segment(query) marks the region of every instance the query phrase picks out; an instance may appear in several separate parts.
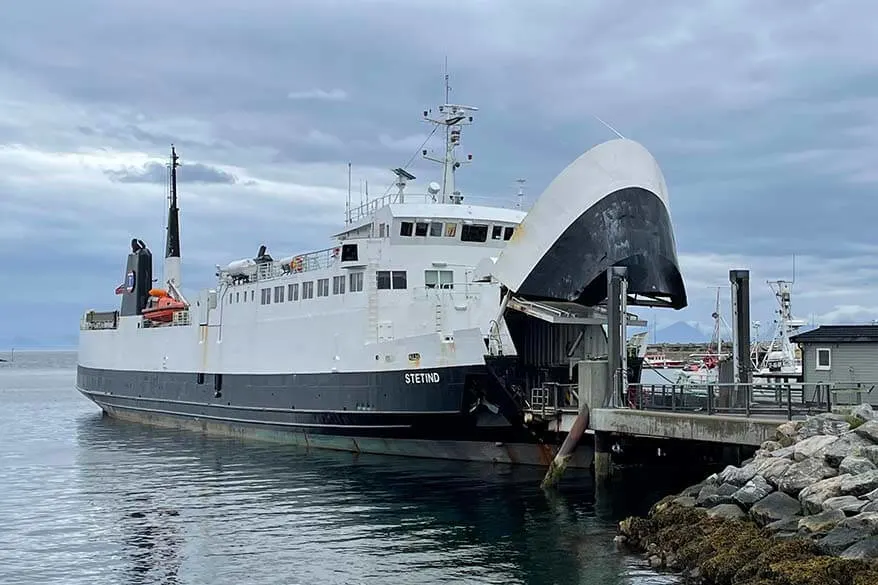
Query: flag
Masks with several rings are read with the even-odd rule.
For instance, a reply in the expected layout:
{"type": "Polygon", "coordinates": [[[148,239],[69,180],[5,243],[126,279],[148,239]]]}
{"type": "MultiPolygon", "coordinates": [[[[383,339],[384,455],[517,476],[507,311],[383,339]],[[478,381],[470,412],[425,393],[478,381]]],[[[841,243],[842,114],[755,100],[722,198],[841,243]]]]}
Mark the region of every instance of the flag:
{"type": "Polygon", "coordinates": [[[124,294],[126,291],[126,287],[124,283],[116,287],[115,292],[115,294],[124,294]]]}

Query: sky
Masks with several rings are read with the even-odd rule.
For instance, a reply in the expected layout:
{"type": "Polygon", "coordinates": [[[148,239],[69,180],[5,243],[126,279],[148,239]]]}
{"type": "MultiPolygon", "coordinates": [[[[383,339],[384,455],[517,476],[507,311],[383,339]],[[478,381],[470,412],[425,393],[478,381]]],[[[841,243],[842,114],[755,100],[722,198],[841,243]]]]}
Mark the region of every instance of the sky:
{"type": "MultiPolygon", "coordinates": [[[[569,2],[388,0],[206,1],[33,0],[0,8],[0,341],[0,345],[75,345],[81,312],[115,306],[131,237],[141,238],[161,257],[165,216],[165,160],[172,142],[181,156],[180,193],[184,282],[190,290],[212,285],[216,265],[253,255],[263,242],[275,256],[327,247],[329,234],[342,225],[350,161],[356,200],[367,180],[371,195],[383,193],[392,181],[389,169],[408,163],[430,131],[420,113],[443,102],[443,72],[447,57],[453,101],[479,107],[475,125],[466,129],[462,147],[475,158],[457,181],[464,194],[512,205],[519,177],[531,202],[563,168],[588,149],[614,136],[597,118],[651,150],[666,177],[680,262],[690,302],[685,310],[642,311],[658,327],[684,320],[710,331],[717,285],[728,316],[728,270],[750,269],[753,318],[770,330],[775,301],[765,281],[792,277],[795,256],[794,314],[815,323],[859,323],[878,318],[878,243],[874,227],[878,203],[878,6],[871,2],[790,0],[758,1],[569,2]]],[[[409,167],[420,185],[439,178],[439,168],[416,157],[409,167]]]]}

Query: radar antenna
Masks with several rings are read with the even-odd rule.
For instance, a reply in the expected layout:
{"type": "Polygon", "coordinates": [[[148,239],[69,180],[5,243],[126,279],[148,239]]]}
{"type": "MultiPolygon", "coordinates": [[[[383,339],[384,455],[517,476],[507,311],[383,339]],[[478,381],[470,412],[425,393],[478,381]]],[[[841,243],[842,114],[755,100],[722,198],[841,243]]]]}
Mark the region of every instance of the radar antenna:
{"type": "Polygon", "coordinates": [[[451,202],[458,205],[464,199],[456,188],[455,179],[456,170],[462,165],[471,163],[473,154],[468,154],[465,161],[457,160],[455,152],[460,143],[462,127],[473,123],[473,117],[472,113],[478,111],[477,107],[449,103],[450,87],[446,64],[445,85],[445,91],[446,99],[444,104],[438,107],[438,116],[432,117],[432,110],[424,110],[423,115],[425,120],[435,125],[437,129],[443,126],[445,130],[445,152],[442,158],[430,156],[426,149],[422,150],[422,155],[425,159],[443,165],[443,178],[441,188],[441,203],[451,202]]]}

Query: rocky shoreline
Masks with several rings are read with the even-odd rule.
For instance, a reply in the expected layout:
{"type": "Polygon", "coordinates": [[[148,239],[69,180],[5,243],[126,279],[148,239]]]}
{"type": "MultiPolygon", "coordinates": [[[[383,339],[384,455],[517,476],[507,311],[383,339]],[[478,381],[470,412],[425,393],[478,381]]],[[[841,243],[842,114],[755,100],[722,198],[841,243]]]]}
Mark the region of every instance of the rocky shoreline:
{"type": "Polygon", "coordinates": [[[681,572],[692,582],[716,585],[736,584],[757,585],[878,585],[878,416],[869,405],[860,405],[845,412],[822,413],[803,421],[780,424],[774,441],[768,441],[741,467],[729,466],[700,483],[659,501],[645,518],[629,517],[620,523],[617,542],[631,550],[647,554],[651,567],[681,572]]]}

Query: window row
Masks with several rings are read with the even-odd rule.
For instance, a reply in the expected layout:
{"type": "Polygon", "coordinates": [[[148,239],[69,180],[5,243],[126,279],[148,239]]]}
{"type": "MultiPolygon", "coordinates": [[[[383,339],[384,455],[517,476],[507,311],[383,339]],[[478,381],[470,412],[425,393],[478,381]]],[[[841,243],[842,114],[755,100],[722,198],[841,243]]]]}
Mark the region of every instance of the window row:
{"type": "MultiPolygon", "coordinates": [[[[260,304],[265,305],[290,301],[299,301],[301,291],[301,300],[314,299],[314,280],[301,283],[292,283],[271,288],[264,288],[260,290],[260,304]]],[[[332,295],[345,294],[346,284],[349,292],[363,292],[363,272],[353,272],[346,276],[342,275],[332,277],[332,295]]],[[[330,278],[317,279],[317,297],[330,296],[330,278]]],[[[247,301],[247,291],[229,293],[229,304],[247,301]]],[[[250,301],[254,299],[255,291],[250,290],[250,301]]]]}
{"type": "MultiPolygon", "coordinates": [[[[401,221],[400,226],[400,235],[408,237],[427,237],[455,237],[457,233],[457,223],[429,222],[421,222],[401,221]]],[[[487,242],[490,226],[491,240],[510,240],[513,234],[514,227],[508,226],[481,224],[463,224],[461,228],[460,240],[466,242],[487,242]]],[[[384,224],[379,224],[379,238],[388,235],[384,224]]]]}
{"type": "MultiPolygon", "coordinates": [[[[312,299],[315,295],[314,280],[301,283],[294,283],[261,289],[260,304],[265,305],[293,301],[312,299]]],[[[331,294],[330,291],[330,278],[317,279],[316,297],[345,294],[347,287],[347,292],[362,292],[364,288],[364,272],[353,272],[346,276],[342,275],[331,277],[331,294]]],[[[377,290],[407,290],[407,271],[377,271],[376,280],[377,290]]],[[[424,284],[426,288],[452,289],[454,274],[452,270],[424,270],[424,284]]],[[[241,302],[242,292],[229,293],[229,304],[241,302]]],[[[243,291],[243,300],[247,301],[247,292],[243,291]]],[[[256,291],[250,291],[251,301],[256,291]]]]}

